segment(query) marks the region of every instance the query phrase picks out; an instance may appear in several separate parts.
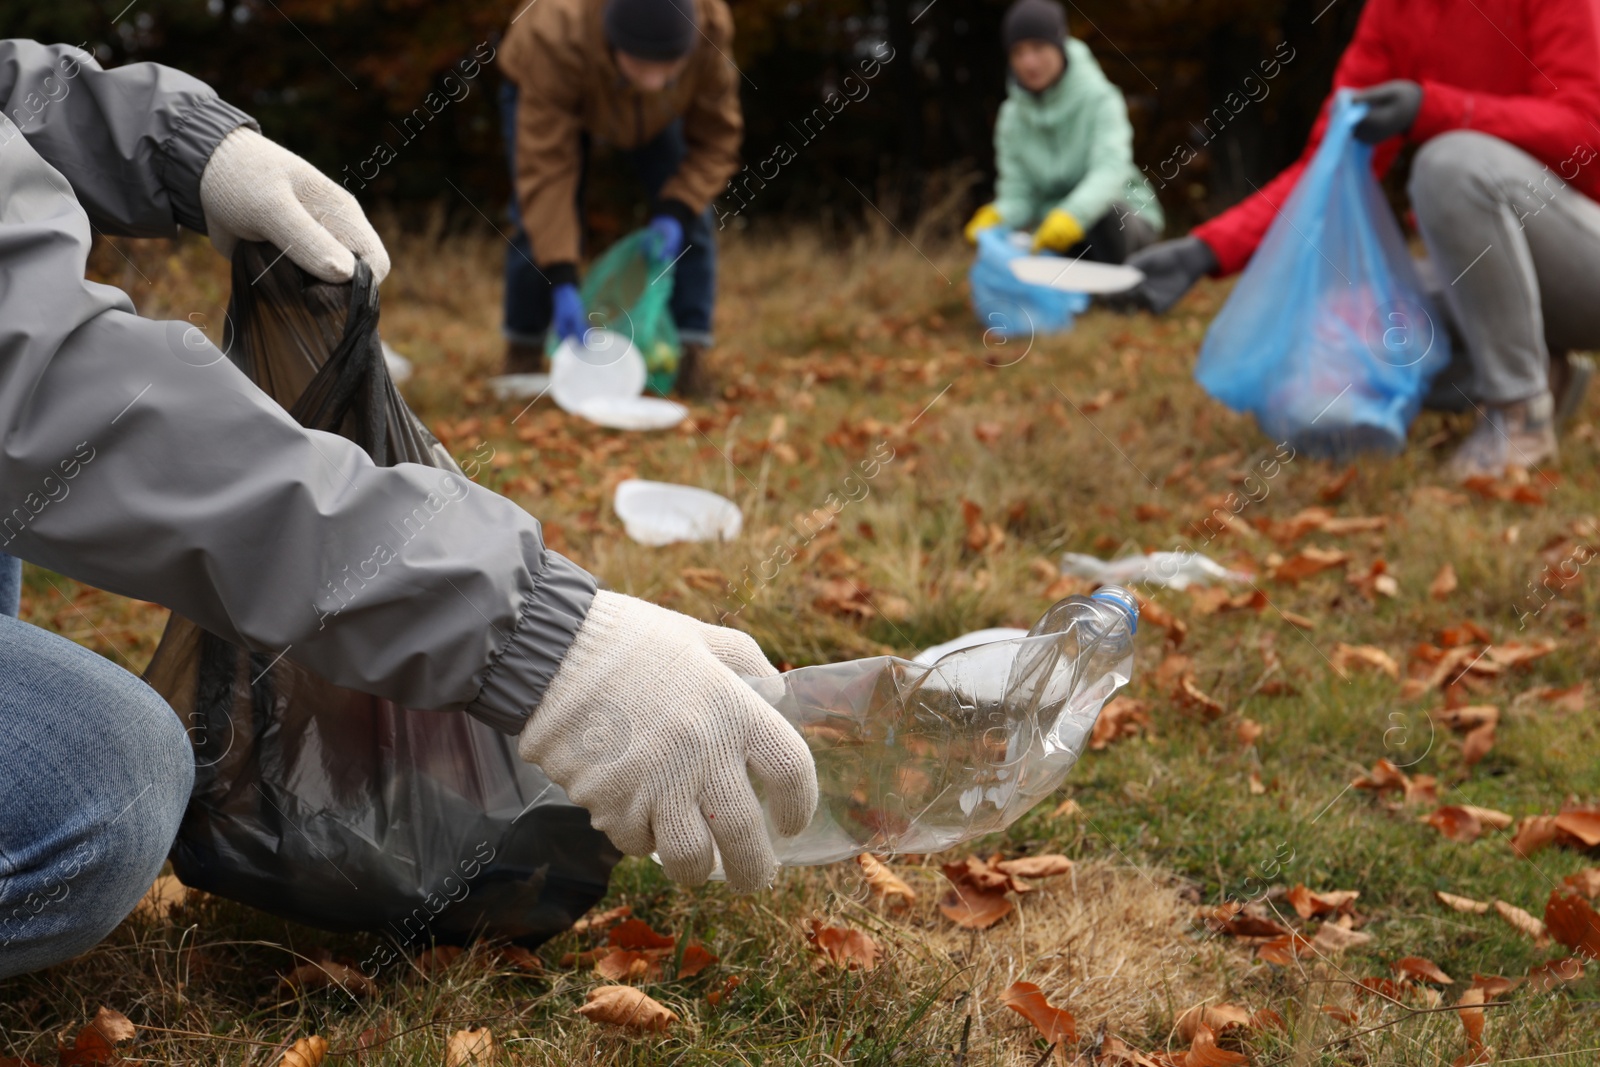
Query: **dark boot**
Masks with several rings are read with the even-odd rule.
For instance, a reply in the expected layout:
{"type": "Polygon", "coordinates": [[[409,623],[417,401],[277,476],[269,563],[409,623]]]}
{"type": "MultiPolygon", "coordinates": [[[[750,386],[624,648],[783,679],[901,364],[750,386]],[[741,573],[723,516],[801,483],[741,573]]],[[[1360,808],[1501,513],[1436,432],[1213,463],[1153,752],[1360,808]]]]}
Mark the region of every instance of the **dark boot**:
{"type": "Polygon", "coordinates": [[[542,346],[512,341],[507,341],[503,374],[522,374],[543,373],[546,369],[545,353],[542,346]]]}
{"type": "Polygon", "coordinates": [[[679,396],[694,399],[704,399],[710,397],[712,390],[712,384],[704,366],[705,345],[693,342],[684,342],[679,357],[678,370],[674,390],[679,396]]]}

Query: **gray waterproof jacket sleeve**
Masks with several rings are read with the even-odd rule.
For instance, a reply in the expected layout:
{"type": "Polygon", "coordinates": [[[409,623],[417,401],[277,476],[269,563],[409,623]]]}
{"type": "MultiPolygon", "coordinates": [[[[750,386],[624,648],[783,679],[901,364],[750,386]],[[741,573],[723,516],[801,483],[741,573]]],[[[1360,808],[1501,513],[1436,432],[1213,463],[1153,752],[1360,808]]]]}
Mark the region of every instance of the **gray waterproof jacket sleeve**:
{"type": "Polygon", "coordinates": [[[106,72],[79,49],[0,40],[0,454],[0,550],[112,592],[162,604],[222,637],[299,663],[335,682],[422,708],[463,709],[511,733],[533,712],[587,611],[596,585],[588,573],[544,545],[538,522],[508,500],[454,475],[410,463],[382,469],[343,437],[302,429],[187,323],[141,319],[122,291],[84,279],[92,228],[144,236],[171,233],[176,223],[203,230],[198,181],[211,152],[228,131],[252,121],[195,79],[155,64],[132,64],[106,72]]]}

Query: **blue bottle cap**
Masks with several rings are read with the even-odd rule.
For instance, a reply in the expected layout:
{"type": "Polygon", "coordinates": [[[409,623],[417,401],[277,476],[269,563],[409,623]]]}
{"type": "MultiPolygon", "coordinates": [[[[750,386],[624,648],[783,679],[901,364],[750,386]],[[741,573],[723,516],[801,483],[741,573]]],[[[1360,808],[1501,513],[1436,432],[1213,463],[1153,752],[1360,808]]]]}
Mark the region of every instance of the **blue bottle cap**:
{"type": "Polygon", "coordinates": [[[1107,586],[1094,591],[1089,598],[1114,604],[1123,610],[1128,619],[1131,634],[1136,634],[1139,612],[1137,599],[1130,591],[1118,586],[1107,586]]]}

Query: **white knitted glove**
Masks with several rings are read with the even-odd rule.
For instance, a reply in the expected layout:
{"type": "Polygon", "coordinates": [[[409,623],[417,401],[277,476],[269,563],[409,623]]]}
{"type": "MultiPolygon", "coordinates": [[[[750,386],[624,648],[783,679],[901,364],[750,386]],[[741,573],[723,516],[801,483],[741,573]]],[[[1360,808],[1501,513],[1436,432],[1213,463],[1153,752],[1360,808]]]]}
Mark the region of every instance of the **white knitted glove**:
{"type": "Polygon", "coordinates": [[[751,891],[771,884],[778,865],[750,775],[760,777],[777,832],[792,836],[806,827],[818,803],[814,760],[798,732],[738,677],[775,674],[754,640],[742,632],[709,624],[632,597],[600,590],[540,703],[520,735],[519,755],[540,766],[624,853],[643,856],[656,851],[669,878],[693,885],[706,881],[720,852],[729,883],[737,891],[751,891]]]}
{"type": "Polygon", "coordinates": [[[229,258],[238,240],[266,241],[284,252],[297,265],[325,282],[348,282],[353,275],[355,252],[368,262],[376,282],[381,282],[391,268],[388,254],[353,196],[303,159],[243,125],[232,131],[218,144],[201,175],[200,196],[209,236],[215,248],[229,258]]]}

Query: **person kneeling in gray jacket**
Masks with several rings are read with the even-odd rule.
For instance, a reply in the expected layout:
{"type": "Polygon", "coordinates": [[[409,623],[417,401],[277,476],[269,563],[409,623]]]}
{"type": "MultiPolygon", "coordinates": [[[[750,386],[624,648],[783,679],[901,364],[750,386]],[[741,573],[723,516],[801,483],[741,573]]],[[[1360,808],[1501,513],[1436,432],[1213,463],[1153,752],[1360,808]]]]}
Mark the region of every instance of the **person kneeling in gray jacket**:
{"type": "Polygon", "coordinates": [[[270,241],[307,272],[329,282],[349,281],[359,254],[381,282],[390,261],[355,199],[308,163],[262,136],[255,122],[191,76],[148,62],[105,70],[79,48],[0,40],[0,552],[0,752],[0,978],[37,969],[86,951],[119,923],[154,880],[176,834],[195,772],[187,736],[175,713],[140,679],[63,638],[16,620],[19,558],[127,597],[160,603],[226,640],[288,658],[334,682],[415,707],[467,713],[519,738],[519,754],[540,765],[626,854],[658,853],[668,876],[695,885],[709,877],[719,850],[731,885],[747,891],[770,883],[777,863],[750,776],[763,781],[778,832],[799,833],[817,805],[816,771],[801,736],[738,677],[775,673],[751,637],[597,587],[594,577],[544,544],[539,522],[507,499],[471,483],[340,613],[316,610],[324,585],[434,491],[438,471],[410,464],[379,468],[352,441],[301,427],[186,323],[139,318],[125,292],[84,278],[92,233],[171,237],[179,225],[205,233],[225,256],[239,240],[270,241]]]}

